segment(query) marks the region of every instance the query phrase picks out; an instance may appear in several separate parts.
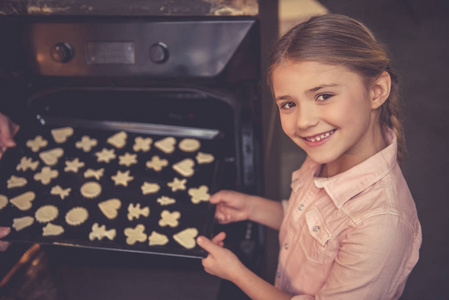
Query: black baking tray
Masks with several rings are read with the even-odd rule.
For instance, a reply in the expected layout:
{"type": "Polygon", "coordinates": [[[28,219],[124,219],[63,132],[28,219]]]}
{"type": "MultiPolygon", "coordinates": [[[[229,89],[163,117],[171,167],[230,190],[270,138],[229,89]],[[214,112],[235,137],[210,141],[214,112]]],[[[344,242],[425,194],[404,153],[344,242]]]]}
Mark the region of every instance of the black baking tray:
{"type": "Polygon", "coordinates": [[[215,130],[135,123],[104,121],[92,121],[76,119],[62,119],[37,116],[36,120],[22,127],[15,138],[17,146],[7,150],[0,162],[0,193],[9,199],[28,191],[33,191],[37,195],[30,210],[22,211],[10,203],[0,211],[0,226],[11,226],[11,232],[6,239],[11,241],[61,245],[122,251],[149,253],[200,258],[204,257],[208,254],[197,245],[192,249],[185,248],[177,243],[172,236],[186,228],[195,227],[200,235],[211,237],[213,230],[215,206],[208,202],[192,203],[187,189],[207,185],[210,195],[219,189],[222,141],[220,132],[215,130]],[[65,231],[59,236],[42,236],[42,228],[46,225],[36,221],[30,226],[19,231],[12,228],[14,218],[34,215],[37,209],[46,204],[58,206],[59,216],[50,223],[62,226],[65,231]],[[39,157],[38,153],[59,147],[64,148],[64,154],[52,168],[58,170],[59,176],[46,185],[33,179],[34,174],[40,171],[45,164],[39,157]],[[154,230],[169,237],[169,242],[163,246],[149,246],[148,240],[131,245],[127,245],[124,229],[128,227],[134,228],[137,224],[144,224],[147,237],[154,230]],[[201,148],[194,152],[184,152],[177,146],[173,153],[167,154],[154,147],[154,142],[171,135],[179,142],[184,138],[194,138],[201,142],[201,148]],[[173,192],[167,185],[175,177],[183,180],[184,177],[172,169],[172,164],[186,158],[190,158],[195,161],[195,174],[187,178],[186,190],[173,192]],[[104,168],[104,174],[98,181],[102,187],[102,193],[95,199],[85,199],[80,192],[80,188],[83,183],[96,180],[92,178],[84,178],[84,171],[88,168],[96,169],[104,168]],[[97,203],[116,197],[121,200],[122,204],[116,219],[110,220],[104,216],[97,203]],[[86,208],[89,213],[88,219],[80,226],[72,226],[66,223],[65,214],[72,208],[79,206],[86,208]],[[115,228],[117,233],[114,240],[106,239],[90,241],[89,234],[94,223],[105,225],[107,230],[115,228]],[[159,227],[160,214],[162,210],[177,211],[181,213],[178,227],[159,227]],[[140,203],[142,207],[150,207],[150,215],[129,221],[127,217],[129,203],[140,203]],[[75,131],[63,144],[55,143],[50,130],[69,126],[75,131]],[[153,138],[153,143],[149,152],[133,152],[134,138],[139,136],[153,138]],[[134,179],[125,187],[120,185],[116,186],[111,178],[118,170],[123,171],[129,170],[134,179]],[[127,132],[127,143],[123,148],[118,149],[107,143],[107,138],[121,131],[127,132]],[[98,143],[92,150],[86,153],[74,145],[85,135],[97,139],[98,143]],[[155,155],[168,160],[169,165],[158,172],[146,167],[146,162],[155,155]],[[17,166],[23,156],[30,157],[34,161],[40,161],[37,170],[17,171],[17,166]],[[95,154],[104,148],[115,149],[116,158],[109,163],[98,162],[95,154]],[[27,140],[34,139],[38,134],[48,141],[47,146],[34,153],[26,144],[27,140]],[[86,164],[76,173],[64,172],[65,161],[77,158],[86,164]],[[118,157],[126,152],[136,154],[138,163],[128,167],[120,165],[118,157]],[[7,189],[7,180],[13,175],[26,178],[27,184],[23,187],[7,189]],[[161,189],[155,194],[143,195],[141,188],[144,181],[160,184],[161,189]],[[63,200],[58,196],[50,194],[51,188],[58,185],[71,188],[71,194],[63,200]],[[197,164],[195,157],[199,151],[211,154],[215,157],[213,162],[206,164],[197,164]],[[163,195],[176,199],[176,203],[166,206],[161,206],[156,199],[163,195]]]}

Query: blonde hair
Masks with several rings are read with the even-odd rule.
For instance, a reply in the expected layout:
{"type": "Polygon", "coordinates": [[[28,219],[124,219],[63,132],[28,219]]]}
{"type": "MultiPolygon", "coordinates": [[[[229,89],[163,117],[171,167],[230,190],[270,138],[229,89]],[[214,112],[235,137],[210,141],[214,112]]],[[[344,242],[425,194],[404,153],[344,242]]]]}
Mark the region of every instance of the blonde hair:
{"type": "Polygon", "coordinates": [[[380,109],[380,122],[381,128],[390,127],[397,137],[398,145],[398,161],[401,161],[405,152],[405,141],[400,110],[398,91],[398,77],[392,70],[389,56],[385,47],[376,39],[371,31],[359,21],[342,15],[330,14],[314,17],[303,23],[297,25],[291,29],[275,43],[269,60],[267,76],[268,84],[272,85],[271,79],[273,70],[279,65],[288,60],[298,61],[303,60],[317,61],[331,64],[342,65],[359,74],[364,80],[366,86],[368,86],[385,71],[389,73],[391,80],[391,89],[389,97],[380,109]]]}

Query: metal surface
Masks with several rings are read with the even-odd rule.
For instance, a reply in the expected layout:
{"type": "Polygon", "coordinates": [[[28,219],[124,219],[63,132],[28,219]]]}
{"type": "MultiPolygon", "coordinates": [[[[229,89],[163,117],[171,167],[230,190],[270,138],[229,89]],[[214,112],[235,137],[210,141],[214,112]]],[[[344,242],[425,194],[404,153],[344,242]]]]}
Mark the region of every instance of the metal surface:
{"type": "MultiPolygon", "coordinates": [[[[0,223],[4,226],[12,226],[14,218],[26,216],[34,217],[38,208],[48,204],[58,207],[59,214],[52,224],[62,226],[65,232],[60,235],[43,237],[43,228],[47,222],[39,223],[36,219],[32,225],[20,231],[13,230],[8,239],[14,241],[39,242],[37,243],[73,246],[192,257],[203,257],[206,253],[200,248],[186,249],[175,242],[171,236],[187,228],[196,228],[201,235],[210,236],[212,231],[214,207],[206,202],[193,204],[187,190],[205,185],[211,193],[216,192],[221,158],[220,140],[206,139],[198,139],[201,143],[201,148],[193,152],[185,152],[176,147],[184,137],[178,136],[175,151],[169,154],[157,149],[153,144],[148,152],[138,152],[132,151],[135,137],[150,138],[155,142],[165,137],[143,129],[151,130],[151,125],[131,126],[129,122],[120,127],[120,122],[96,122],[92,121],[85,123],[81,121],[76,122],[66,119],[46,119],[40,116],[33,126],[22,128],[16,139],[18,147],[6,153],[0,168],[0,194],[6,195],[10,199],[32,190],[36,195],[31,208],[22,211],[12,204],[0,210],[0,223]],[[40,183],[34,176],[46,165],[40,159],[39,152],[60,147],[65,153],[51,169],[58,171],[59,175],[48,184],[40,183]],[[139,224],[145,225],[145,235],[149,236],[153,230],[170,238],[168,244],[161,246],[149,246],[147,238],[130,246],[126,241],[125,228],[134,228],[139,224]],[[214,154],[215,160],[208,164],[194,164],[194,175],[185,177],[171,169],[174,164],[186,158],[196,161],[195,156],[199,151],[214,154]],[[114,198],[122,201],[117,218],[111,220],[105,217],[98,208],[98,203],[114,198]],[[86,222],[78,226],[69,225],[64,217],[69,210],[76,207],[82,207],[88,210],[89,216],[86,222]],[[94,222],[105,226],[107,230],[116,229],[116,237],[111,241],[105,237],[100,241],[88,239],[94,222]],[[172,228],[168,226],[162,227],[158,224],[163,210],[180,212],[179,225],[172,228]],[[99,182],[101,189],[100,195],[91,199],[84,197],[79,191],[86,182],[99,182]],[[51,130],[69,126],[76,132],[64,142],[59,144],[53,140],[51,130]],[[37,170],[18,171],[16,167],[22,157],[28,157],[40,162],[37,170]],[[127,132],[126,145],[122,148],[114,148],[106,139],[120,131],[127,132]],[[140,216],[136,221],[127,216],[131,204],[149,208],[150,216],[140,216]],[[97,140],[98,144],[90,151],[86,152],[74,146],[84,135],[97,140]],[[39,135],[48,141],[48,145],[38,152],[34,152],[25,144],[39,135]],[[146,162],[156,155],[167,161],[169,165],[158,171],[146,167],[146,162]],[[95,154],[104,149],[113,149],[116,156],[110,163],[99,162],[95,154]],[[133,179],[125,185],[118,185],[111,179],[119,172],[129,171],[133,179]],[[174,192],[166,185],[175,178],[186,179],[186,189],[174,192]],[[26,179],[28,183],[24,187],[7,188],[7,182],[12,175],[26,179]],[[127,153],[137,154],[136,164],[124,166],[117,161],[120,156],[127,153]],[[63,199],[49,192],[56,185],[71,189],[70,195],[63,199]],[[160,186],[160,190],[149,195],[143,194],[141,187],[144,182],[155,183],[160,186]],[[67,161],[71,161],[77,158],[85,164],[76,172],[69,172],[65,169],[67,161]],[[104,169],[103,176],[96,180],[82,175],[88,169],[99,170],[104,169]],[[158,203],[157,199],[163,196],[175,199],[176,203],[165,206],[158,203]],[[137,132],[127,130],[138,127],[137,132]]],[[[159,129],[164,126],[155,126],[159,129]]]]}

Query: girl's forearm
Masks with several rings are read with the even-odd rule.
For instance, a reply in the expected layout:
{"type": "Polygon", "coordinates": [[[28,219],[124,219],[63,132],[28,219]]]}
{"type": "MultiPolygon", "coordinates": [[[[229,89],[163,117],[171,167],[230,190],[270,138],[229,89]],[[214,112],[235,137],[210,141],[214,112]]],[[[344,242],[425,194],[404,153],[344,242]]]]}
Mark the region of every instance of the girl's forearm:
{"type": "Polygon", "coordinates": [[[279,231],[284,215],[283,208],[281,202],[270,200],[260,197],[256,196],[252,196],[251,200],[253,203],[249,212],[249,220],[259,223],[279,231]]]}
{"type": "Polygon", "coordinates": [[[287,300],[292,298],[293,296],[285,292],[278,289],[258,276],[243,265],[235,274],[233,278],[231,278],[232,282],[236,285],[246,294],[253,300],[270,300],[274,299],[281,300],[287,300]]]}

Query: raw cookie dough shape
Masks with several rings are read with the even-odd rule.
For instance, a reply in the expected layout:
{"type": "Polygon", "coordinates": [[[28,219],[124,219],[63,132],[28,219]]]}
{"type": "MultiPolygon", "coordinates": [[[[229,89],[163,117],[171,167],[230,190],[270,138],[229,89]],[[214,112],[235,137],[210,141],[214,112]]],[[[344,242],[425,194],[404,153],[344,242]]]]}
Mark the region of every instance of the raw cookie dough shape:
{"type": "Polygon", "coordinates": [[[144,182],[142,186],[141,185],[142,194],[145,195],[153,193],[157,193],[160,189],[160,188],[159,184],[156,183],[144,182]]]}
{"type": "Polygon", "coordinates": [[[114,219],[118,216],[118,211],[121,207],[121,202],[118,198],[114,198],[99,203],[98,205],[103,214],[109,219],[114,219]]]}
{"type": "Polygon", "coordinates": [[[26,171],[29,169],[33,170],[34,171],[36,170],[39,164],[39,161],[32,161],[32,158],[26,157],[22,157],[20,163],[17,165],[16,170],[19,171],[26,171]]]}
{"type": "Polygon", "coordinates": [[[42,148],[46,147],[48,143],[47,140],[43,139],[42,136],[38,135],[33,140],[29,140],[26,142],[26,146],[30,148],[33,152],[37,152],[42,148]]]}
{"type": "Polygon", "coordinates": [[[157,199],[157,201],[161,206],[165,206],[170,205],[176,203],[176,200],[167,196],[161,196],[161,197],[157,199]]]}
{"type": "Polygon", "coordinates": [[[195,238],[198,234],[198,230],[195,228],[188,228],[178,233],[174,235],[173,234],[173,239],[177,242],[182,246],[188,249],[191,249],[195,247],[196,243],[195,238]]]}
{"type": "Polygon", "coordinates": [[[90,181],[83,184],[80,189],[81,194],[86,198],[91,199],[95,198],[99,196],[102,190],[101,185],[98,183],[94,181],[90,181]]]}
{"type": "Polygon", "coordinates": [[[149,240],[149,244],[150,246],[154,246],[158,245],[162,246],[168,243],[169,240],[167,236],[156,232],[157,231],[152,231],[152,232],[148,239],[149,240]]]}
{"type": "Polygon", "coordinates": [[[209,200],[210,196],[210,195],[208,192],[208,187],[204,185],[203,185],[198,188],[191,188],[188,190],[188,194],[192,197],[191,198],[192,203],[197,204],[201,202],[202,201],[206,202],[209,200]]]}
{"type": "Polygon", "coordinates": [[[101,225],[100,227],[98,223],[94,223],[92,227],[92,230],[89,235],[89,239],[92,241],[96,239],[101,240],[105,237],[106,237],[110,240],[114,240],[114,239],[116,236],[116,229],[113,229],[107,230],[105,225],[101,225]]]}
{"type": "Polygon", "coordinates": [[[149,151],[151,147],[151,143],[154,141],[150,138],[135,137],[135,143],[133,146],[133,150],[136,152],[140,151],[145,152],[149,151]]]}
{"type": "Polygon", "coordinates": [[[65,128],[53,129],[52,128],[51,133],[55,142],[60,144],[66,142],[69,137],[73,135],[74,131],[73,128],[69,127],[63,127],[65,128]]]}
{"type": "Polygon", "coordinates": [[[201,145],[201,144],[197,139],[185,138],[179,143],[179,147],[182,151],[187,152],[194,152],[200,149],[201,145]]]}
{"type": "Polygon", "coordinates": [[[158,223],[160,227],[168,226],[173,227],[177,227],[179,224],[178,218],[179,219],[181,215],[179,211],[176,211],[170,212],[167,210],[165,210],[161,212],[161,218],[158,223]]]}
{"type": "Polygon", "coordinates": [[[90,152],[93,147],[97,146],[98,143],[96,139],[90,138],[90,137],[86,135],[82,137],[80,141],[76,142],[75,146],[77,147],[75,148],[81,149],[85,152],[90,152]]]}
{"type": "Polygon", "coordinates": [[[140,202],[135,205],[132,203],[130,203],[128,207],[128,214],[127,216],[129,221],[132,221],[134,218],[139,220],[140,216],[148,217],[150,213],[150,211],[149,207],[145,207],[141,208],[140,206],[140,202]]]}
{"type": "Polygon", "coordinates": [[[126,186],[124,187],[128,186],[128,182],[133,180],[134,178],[133,176],[129,176],[130,171],[129,170],[125,172],[117,171],[117,174],[111,177],[113,181],[114,181],[116,186],[119,185],[126,186]]]}
{"type": "Polygon", "coordinates": [[[124,233],[127,236],[126,243],[130,245],[134,245],[137,241],[142,242],[143,242],[147,239],[147,235],[144,233],[145,227],[144,225],[140,224],[139,224],[134,228],[125,228],[124,233]]]}
{"type": "Polygon", "coordinates": [[[40,223],[45,223],[50,222],[57,218],[59,211],[57,207],[53,205],[45,205],[40,207],[40,208],[36,210],[35,215],[36,220],[40,223]]]}
{"type": "Polygon", "coordinates": [[[56,236],[60,235],[64,232],[64,228],[63,227],[59,225],[55,225],[51,223],[49,223],[44,227],[43,228],[43,236],[56,236]]]}
{"type": "Polygon", "coordinates": [[[44,163],[49,166],[53,166],[57,164],[60,157],[61,158],[64,154],[64,150],[61,148],[53,148],[55,149],[48,150],[40,153],[39,156],[44,163]]]}
{"type": "Polygon", "coordinates": [[[160,140],[154,143],[154,146],[158,148],[160,150],[167,154],[173,153],[175,149],[176,141],[177,140],[173,137],[167,137],[165,138],[160,140]]]}
{"type": "Polygon", "coordinates": [[[193,160],[189,158],[187,158],[173,165],[173,169],[181,175],[185,177],[191,177],[194,173],[194,168],[195,164],[193,160]]]}
{"type": "Polygon", "coordinates": [[[127,133],[123,131],[120,132],[115,134],[107,139],[107,142],[115,147],[120,149],[124,147],[126,145],[127,133]]]}
{"type": "Polygon", "coordinates": [[[12,227],[17,231],[19,231],[27,227],[31,226],[34,222],[34,218],[30,216],[27,216],[19,218],[14,218],[13,221],[12,227]]]}
{"type": "Polygon", "coordinates": [[[187,179],[183,179],[181,180],[175,177],[172,182],[168,182],[167,185],[167,186],[171,188],[172,192],[176,192],[178,190],[185,190],[186,188],[185,184],[186,186],[187,179]]]}
{"type": "Polygon", "coordinates": [[[9,189],[13,188],[22,187],[26,185],[27,184],[27,180],[25,178],[21,177],[19,177],[12,175],[7,181],[7,188],[9,189]]]}
{"type": "Polygon", "coordinates": [[[62,200],[66,197],[69,196],[70,192],[71,192],[71,188],[69,188],[63,189],[61,186],[57,185],[51,188],[50,194],[60,196],[60,197],[62,200]]]}
{"type": "Polygon", "coordinates": [[[213,155],[211,154],[200,152],[198,152],[197,156],[196,154],[196,159],[199,165],[200,164],[204,164],[213,162],[215,159],[213,155]]]}
{"type": "Polygon", "coordinates": [[[112,160],[116,158],[116,157],[114,149],[109,149],[103,148],[100,152],[96,152],[95,154],[97,157],[97,162],[104,162],[108,163],[112,160]]]}
{"type": "Polygon", "coordinates": [[[65,217],[66,223],[73,226],[77,226],[80,225],[86,221],[89,215],[87,210],[83,207],[75,207],[68,211],[65,217]]]}
{"type": "Polygon", "coordinates": [[[42,167],[41,172],[37,173],[34,175],[34,179],[37,181],[42,181],[40,182],[44,185],[48,185],[51,181],[53,179],[58,177],[59,173],[57,170],[52,170],[50,167],[46,166],[44,167],[42,167]]]}
{"type": "Polygon", "coordinates": [[[8,198],[4,195],[0,194],[0,210],[7,206],[8,202],[8,198]]]}
{"type": "Polygon", "coordinates": [[[35,198],[35,193],[31,191],[29,191],[10,199],[10,203],[11,203],[19,209],[19,210],[24,211],[25,211],[31,208],[32,206],[32,202],[35,198]]]}
{"type": "Polygon", "coordinates": [[[72,172],[77,173],[79,169],[85,166],[85,163],[80,161],[79,158],[76,158],[71,161],[68,161],[68,160],[65,162],[66,166],[64,170],[66,172],[72,172]]]}
{"type": "Polygon", "coordinates": [[[147,161],[146,164],[147,168],[153,169],[158,172],[162,170],[162,168],[168,166],[168,162],[166,159],[162,159],[158,156],[157,155],[152,157],[151,161],[147,161]]]}
{"type": "Polygon", "coordinates": [[[100,168],[102,169],[95,170],[91,169],[87,169],[84,173],[84,177],[86,178],[90,178],[93,177],[97,180],[98,180],[103,176],[104,172],[104,168],[100,168]]]}
{"type": "Polygon", "coordinates": [[[134,164],[137,164],[137,154],[131,154],[127,152],[123,155],[119,156],[119,165],[124,165],[128,167],[129,167],[134,164]]]}

